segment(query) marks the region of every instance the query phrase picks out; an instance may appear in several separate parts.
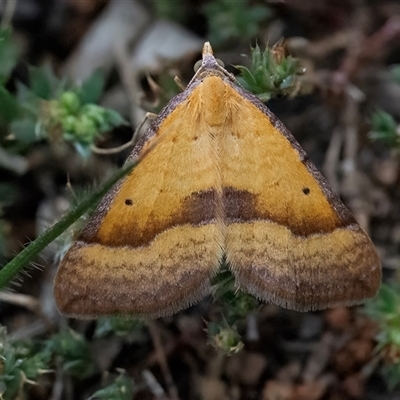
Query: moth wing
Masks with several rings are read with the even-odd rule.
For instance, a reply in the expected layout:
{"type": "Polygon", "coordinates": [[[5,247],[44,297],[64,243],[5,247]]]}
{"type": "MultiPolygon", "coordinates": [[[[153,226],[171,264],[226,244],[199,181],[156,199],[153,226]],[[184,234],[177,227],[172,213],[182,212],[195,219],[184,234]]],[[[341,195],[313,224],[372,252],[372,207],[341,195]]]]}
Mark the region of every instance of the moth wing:
{"type": "Polygon", "coordinates": [[[217,272],[222,254],[223,238],[220,224],[216,217],[217,195],[215,189],[217,176],[214,143],[206,131],[188,121],[196,119],[196,91],[185,93],[163,113],[134,150],[134,155],[143,151],[157,139],[156,144],[130,174],[105,196],[86,227],[63,259],[56,276],[54,293],[57,305],[63,313],[77,317],[93,317],[103,315],[124,314],[154,317],[169,315],[199,300],[210,292],[210,278],[217,272]]]}
{"type": "Polygon", "coordinates": [[[227,84],[232,109],[231,113],[233,120],[230,131],[225,136],[222,171],[223,201],[226,214],[226,255],[238,287],[262,299],[292,309],[302,311],[321,309],[337,305],[350,305],[358,303],[375,294],[380,284],[381,270],[379,258],[368,236],[359,226],[343,203],[335,196],[322,176],[293,137],[283,125],[255,96],[239,88],[234,88],[227,84]]]}

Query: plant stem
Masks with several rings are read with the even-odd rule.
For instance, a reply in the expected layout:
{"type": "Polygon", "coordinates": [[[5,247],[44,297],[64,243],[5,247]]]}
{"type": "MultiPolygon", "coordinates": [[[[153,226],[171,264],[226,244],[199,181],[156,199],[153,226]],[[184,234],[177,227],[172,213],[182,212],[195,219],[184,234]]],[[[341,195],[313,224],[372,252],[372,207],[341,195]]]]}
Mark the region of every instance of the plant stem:
{"type": "Polygon", "coordinates": [[[35,257],[49,244],[59,236],[93,205],[97,203],[111,188],[116,182],[126,175],[136,166],[138,161],[127,164],[116,172],[111,178],[79,204],[75,209],[66,215],[60,220],[26,247],[15,257],[0,270],[0,290],[9,283],[11,279],[35,257]]]}

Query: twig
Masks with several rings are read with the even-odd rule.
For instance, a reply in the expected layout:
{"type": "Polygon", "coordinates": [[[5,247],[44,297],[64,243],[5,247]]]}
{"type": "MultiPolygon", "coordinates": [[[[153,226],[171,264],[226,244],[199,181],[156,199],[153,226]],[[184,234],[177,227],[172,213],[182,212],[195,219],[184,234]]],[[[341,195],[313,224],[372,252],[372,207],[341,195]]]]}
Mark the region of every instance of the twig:
{"type": "Polygon", "coordinates": [[[105,155],[106,154],[114,154],[122,151],[130,147],[133,147],[137,140],[140,131],[146,122],[150,119],[154,119],[157,115],[153,113],[147,112],[139,125],[135,130],[133,134],[131,139],[126,143],[120,146],[114,148],[108,149],[104,149],[96,147],[98,146],[93,145],[92,144],[91,149],[94,153],[99,154],[105,155]]]}
{"type": "Polygon", "coordinates": [[[163,388],[156,379],[154,375],[150,371],[146,369],[142,373],[143,378],[145,381],[148,387],[152,393],[157,399],[161,399],[167,397],[163,388]]]}
{"type": "Polygon", "coordinates": [[[359,111],[359,103],[358,92],[353,93],[352,89],[352,85],[348,85],[345,93],[346,97],[346,101],[342,116],[345,133],[344,138],[343,154],[344,158],[343,165],[343,194],[347,197],[352,210],[356,219],[364,230],[369,231],[370,219],[370,214],[368,211],[368,199],[363,195],[362,191],[363,181],[360,179],[361,175],[357,167],[357,155],[359,147],[359,122],[360,118],[359,111]]]}
{"type": "Polygon", "coordinates": [[[372,59],[376,60],[376,58],[383,55],[386,45],[392,40],[400,37],[400,17],[397,15],[388,19],[382,27],[372,35],[365,40],[360,57],[364,60],[372,59]]]}
{"type": "Polygon", "coordinates": [[[0,301],[26,308],[36,313],[40,313],[40,304],[39,300],[31,296],[18,293],[14,293],[5,291],[0,291],[0,301]]]}
{"type": "MultiPolygon", "coordinates": [[[[388,43],[394,39],[400,37],[400,19],[397,15],[388,19],[382,28],[369,37],[365,37],[364,32],[367,30],[368,24],[361,24],[361,26],[357,26],[352,35],[349,35],[350,39],[348,42],[347,55],[343,60],[340,67],[336,72],[334,76],[334,86],[337,92],[341,92],[359,69],[367,62],[371,60],[376,60],[383,57],[388,43]]],[[[357,13],[355,20],[360,20],[364,22],[365,18],[357,18],[357,13]]]]}
{"type": "Polygon", "coordinates": [[[115,54],[117,68],[120,75],[123,86],[127,91],[128,98],[130,103],[130,117],[131,123],[134,123],[136,118],[136,109],[141,102],[140,96],[142,92],[138,84],[138,80],[135,73],[132,68],[127,49],[128,43],[121,41],[122,42],[117,42],[114,50],[115,54]]]}
{"type": "Polygon", "coordinates": [[[246,327],[247,325],[246,334],[246,338],[248,341],[255,342],[259,341],[260,337],[260,335],[256,314],[253,312],[247,316],[246,321],[246,327]]]}
{"type": "Polygon", "coordinates": [[[56,370],[55,379],[51,393],[50,398],[50,400],[56,400],[62,398],[62,396],[64,389],[64,373],[62,368],[61,365],[58,365],[56,370]]]}
{"type": "Polygon", "coordinates": [[[345,106],[343,112],[343,122],[345,126],[346,130],[344,146],[344,157],[345,161],[351,163],[353,167],[355,166],[358,149],[358,139],[359,115],[359,102],[356,95],[354,94],[352,89],[352,85],[348,85],[346,92],[346,101],[345,106]]]}
{"type": "Polygon", "coordinates": [[[148,326],[151,337],[153,342],[155,354],[163,374],[167,388],[170,400],[179,400],[178,390],[173,380],[167,361],[163,346],[162,347],[160,333],[156,322],[152,321],[148,321],[148,326]]]}
{"type": "Polygon", "coordinates": [[[335,337],[328,331],[321,339],[319,343],[315,346],[310,356],[302,374],[303,382],[314,382],[324,369],[329,361],[335,341],[335,337]]]}
{"type": "Polygon", "coordinates": [[[27,325],[23,325],[23,326],[9,333],[10,338],[14,341],[28,341],[32,340],[32,338],[48,334],[49,330],[49,323],[43,319],[36,319],[27,325]]]}
{"type": "Polygon", "coordinates": [[[181,79],[177,76],[175,76],[174,79],[174,81],[179,88],[183,91],[187,88],[185,86],[182,82],[181,79]]]}
{"type": "Polygon", "coordinates": [[[341,127],[336,127],[333,131],[330,141],[329,146],[326,153],[324,162],[322,170],[330,185],[335,192],[339,192],[339,185],[337,177],[337,172],[339,161],[341,149],[343,141],[343,136],[341,127]]]}

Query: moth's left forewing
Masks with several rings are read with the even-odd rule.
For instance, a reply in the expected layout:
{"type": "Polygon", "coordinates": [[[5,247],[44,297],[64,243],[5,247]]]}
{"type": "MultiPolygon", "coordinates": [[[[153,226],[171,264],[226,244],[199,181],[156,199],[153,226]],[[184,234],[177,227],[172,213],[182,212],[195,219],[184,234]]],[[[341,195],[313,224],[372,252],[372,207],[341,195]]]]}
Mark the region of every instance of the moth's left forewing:
{"type": "Polygon", "coordinates": [[[251,293],[261,299],[300,311],[321,309],[338,305],[353,305],[375,295],[380,283],[381,275],[380,261],[373,245],[367,234],[359,226],[347,208],[331,190],[326,180],[320,173],[291,134],[263,103],[250,93],[227,81],[233,121],[226,135],[225,151],[221,158],[223,165],[223,199],[226,215],[226,255],[236,279],[238,287],[251,293]]]}
{"type": "Polygon", "coordinates": [[[131,315],[149,317],[158,317],[172,314],[198,301],[211,291],[210,280],[217,272],[222,255],[223,237],[217,208],[219,197],[215,188],[217,184],[217,165],[212,137],[202,127],[189,122],[197,120],[198,86],[196,81],[190,89],[173,99],[134,149],[131,157],[135,157],[148,148],[152,148],[131,173],[105,196],[89,222],[64,258],[57,272],[54,292],[57,305],[63,313],[76,317],[95,317],[105,315],[131,315]]]}

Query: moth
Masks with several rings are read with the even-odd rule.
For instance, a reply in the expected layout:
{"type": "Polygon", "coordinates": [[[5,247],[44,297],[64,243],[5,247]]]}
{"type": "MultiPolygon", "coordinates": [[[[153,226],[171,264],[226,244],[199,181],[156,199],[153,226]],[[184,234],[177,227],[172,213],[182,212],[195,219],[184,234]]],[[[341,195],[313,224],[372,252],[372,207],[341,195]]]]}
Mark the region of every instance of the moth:
{"type": "Polygon", "coordinates": [[[207,41],[203,49],[202,63],[185,90],[170,101],[137,143],[128,159],[134,160],[147,151],[141,162],[104,197],[91,219],[67,253],[57,272],[54,289],[56,303],[61,312],[74,317],[94,317],[106,315],[132,315],[153,318],[170,315],[200,300],[211,291],[211,280],[218,272],[221,260],[225,258],[238,288],[268,302],[299,311],[317,310],[340,305],[353,305],[375,295],[381,280],[380,260],[371,241],[288,130],[257,97],[242,88],[233,76],[215,60],[211,46],[207,41]]]}

